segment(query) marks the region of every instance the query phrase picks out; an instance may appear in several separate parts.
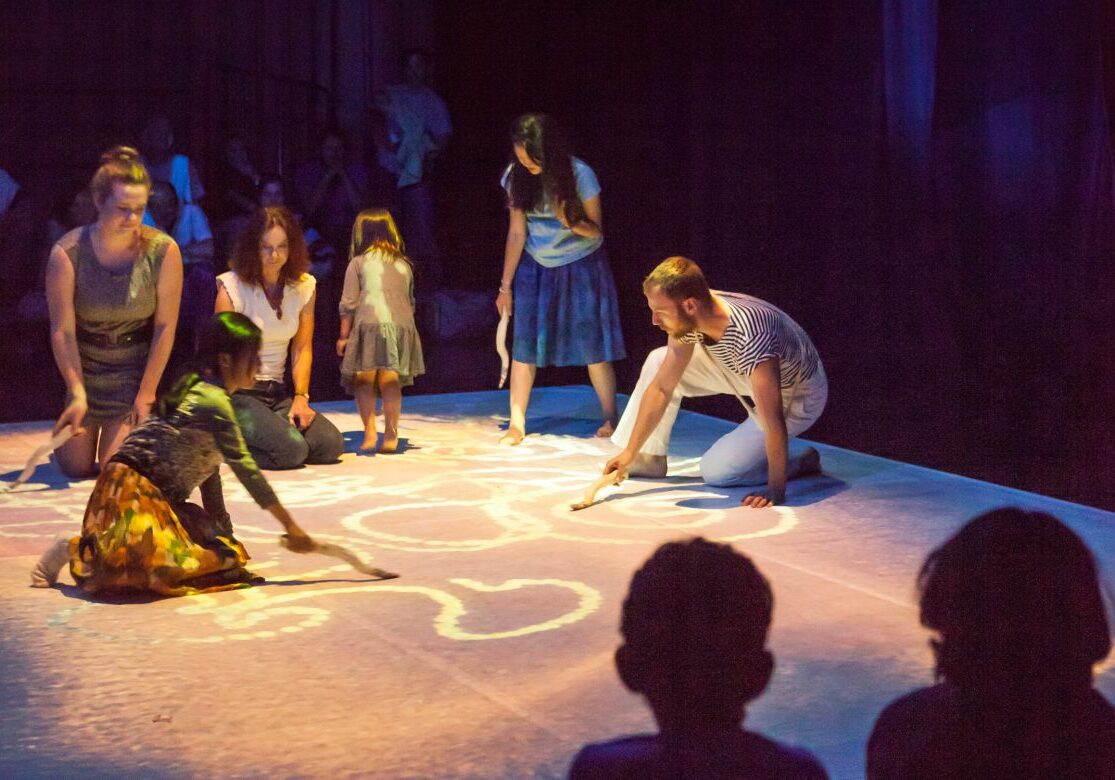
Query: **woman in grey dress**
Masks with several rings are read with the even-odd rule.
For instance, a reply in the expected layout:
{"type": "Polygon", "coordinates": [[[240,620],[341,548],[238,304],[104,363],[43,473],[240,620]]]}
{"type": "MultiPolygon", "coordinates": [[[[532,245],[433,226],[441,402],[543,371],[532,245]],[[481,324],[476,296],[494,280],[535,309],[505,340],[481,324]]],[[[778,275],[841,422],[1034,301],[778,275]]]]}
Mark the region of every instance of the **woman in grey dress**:
{"type": "Polygon", "coordinates": [[[96,222],[70,231],[53,246],[47,265],[46,291],[51,323],[51,343],[54,357],[67,388],[67,404],[55,426],[55,433],[69,426],[76,434],[55,453],[63,473],[72,477],[87,477],[97,473],[97,463],[106,463],[132,428],[148,416],[172,347],[181,293],[182,269],[180,250],[170,237],[141,223],[152,182],[135,149],[117,146],[105,153],[90,186],[98,214],[96,222]]]}

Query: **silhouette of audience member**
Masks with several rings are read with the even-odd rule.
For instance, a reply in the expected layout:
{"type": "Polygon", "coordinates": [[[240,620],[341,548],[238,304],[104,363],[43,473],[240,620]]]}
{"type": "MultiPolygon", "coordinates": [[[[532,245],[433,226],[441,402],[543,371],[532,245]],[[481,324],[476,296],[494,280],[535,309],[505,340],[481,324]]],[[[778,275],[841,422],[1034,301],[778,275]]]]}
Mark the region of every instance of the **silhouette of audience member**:
{"type": "Polygon", "coordinates": [[[1111,641],[1094,559],[1078,535],[1049,514],[1005,507],[974,518],[926,559],[919,575],[921,623],[939,635],[932,642],[939,684],[912,692],[891,703],[879,717],[867,746],[868,778],[1115,778],[1115,710],[1092,686],[1093,665],[1108,656],[1111,641]]]}
{"type": "MultiPolygon", "coordinates": [[[[368,174],[363,164],[348,160],[345,141],[340,131],[329,131],[322,140],[319,160],[303,164],[296,172],[294,182],[297,198],[303,210],[306,222],[316,228],[340,256],[346,256],[351,227],[357,214],[365,207],[368,188],[368,174]]],[[[337,275],[343,274],[344,268],[339,268],[337,275]]]]}
{"type": "Polygon", "coordinates": [[[218,165],[215,184],[216,196],[210,197],[210,212],[215,221],[217,238],[222,255],[227,255],[234,245],[236,238],[246,226],[259,206],[259,198],[262,176],[251,160],[245,142],[239,136],[232,136],[225,141],[222,158],[218,165]]]}
{"type": "Polygon", "coordinates": [[[11,306],[28,290],[30,278],[27,272],[27,258],[33,248],[36,223],[32,201],[16,180],[4,169],[0,168],[0,317],[11,306]]]}
{"type": "Polygon", "coordinates": [[[749,559],[727,546],[696,538],[662,545],[634,576],[622,610],[621,629],[624,642],[615,653],[616,668],[625,687],[646,697],[660,729],[660,734],[633,736],[585,746],[575,758],[569,775],[572,780],[599,778],[826,778],[826,771],[812,755],[741,728],[747,703],[758,697],[767,686],[774,667],[774,657],[765,647],[774,602],[769,584],[749,559]]]}
{"type": "Polygon", "coordinates": [[[205,190],[193,164],[186,155],[173,153],[175,138],[170,120],[164,116],[156,115],[151,118],[142,131],[140,148],[143,163],[147,169],[153,182],[161,181],[169,183],[174,187],[180,203],[198,203],[204,198],[205,190]]]}
{"type": "MultiPolygon", "coordinates": [[[[338,262],[334,248],[312,227],[307,226],[301,213],[293,212],[303,228],[305,243],[311,259],[310,273],[320,281],[332,274],[334,265],[338,262]]],[[[266,174],[261,180],[259,199],[259,207],[287,206],[284,184],[280,176],[266,174]]]]}
{"type": "Polygon", "coordinates": [[[197,204],[180,203],[173,186],[166,182],[154,181],[148,201],[148,211],[157,228],[175,239],[182,254],[183,278],[181,299],[175,342],[167,377],[172,380],[193,358],[198,346],[197,339],[212,318],[216,291],[216,278],[214,266],[214,239],[204,212],[197,204]]]}
{"type": "Polygon", "coordinates": [[[25,269],[26,279],[34,278],[34,284],[21,295],[17,308],[19,319],[31,322],[46,322],[49,318],[45,289],[47,259],[54,244],[72,229],[94,222],[97,215],[93,197],[87,184],[71,194],[64,196],[56,202],[44,229],[45,246],[40,246],[36,252],[37,266],[33,275],[25,269]]]}
{"type": "MultiPolygon", "coordinates": [[[[377,146],[377,163],[395,178],[401,208],[400,222],[409,253],[422,269],[436,269],[441,265],[435,232],[433,195],[430,185],[430,176],[434,162],[448,144],[452,131],[448,110],[444,101],[429,85],[433,65],[431,55],[420,49],[408,49],[403,54],[403,82],[389,86],[375,96],[376,107],[386,115],[388,144],[383,144],[373,130],[373,138],[377,146]]],[[[435,271],[430,281],[439,282],[440,272],[435,271]]]]}

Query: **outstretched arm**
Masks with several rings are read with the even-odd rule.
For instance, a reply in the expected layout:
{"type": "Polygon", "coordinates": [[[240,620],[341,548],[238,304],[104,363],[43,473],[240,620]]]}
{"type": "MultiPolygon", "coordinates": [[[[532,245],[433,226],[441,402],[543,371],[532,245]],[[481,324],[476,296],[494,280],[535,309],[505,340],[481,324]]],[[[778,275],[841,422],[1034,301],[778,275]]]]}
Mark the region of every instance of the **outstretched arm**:
{"type": "Polygon", "coordinates": [[[785,496],[788,459],[788,435],[784,412],[782,407],[780,361],[775,357],[758,364],[751,373],[752,394],[758,421],[763,432],[768,465],[768,480],[766,490],[748,494],[742,501],[742,505],[754,508],[762,508],[783,503],[785,496]]]}
{"type": "Polygon", "coordinates": [[[624,450],[607,462],[603,470],[605,474],[618,470],[625,470],[630,465],[660,421],[681,378],[692,357],[695,346],[670,337],[665,358],[641,399],[632,433],[624,450]]]}

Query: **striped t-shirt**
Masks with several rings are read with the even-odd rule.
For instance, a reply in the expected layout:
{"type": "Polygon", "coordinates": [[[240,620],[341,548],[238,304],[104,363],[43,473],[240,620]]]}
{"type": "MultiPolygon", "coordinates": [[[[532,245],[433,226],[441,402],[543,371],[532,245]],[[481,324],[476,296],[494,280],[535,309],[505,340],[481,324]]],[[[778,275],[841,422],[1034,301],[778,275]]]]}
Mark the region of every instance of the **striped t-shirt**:
{"type": "Polygon", "coordinates": [[[815,375],[820,363],[816,349],[803,329],[790,317],[772,304],[744,294],[713,291],[727,305],[730,321],[721,338],[714,343],[706,343],[704,335],[696,331],[685,334],[679,340],[685,343],[704,344],[710,355],[727,370],[748,379],[755,367],[762,362],[773,357],[780,359],[781,387],[787,389],[815,375]]]}

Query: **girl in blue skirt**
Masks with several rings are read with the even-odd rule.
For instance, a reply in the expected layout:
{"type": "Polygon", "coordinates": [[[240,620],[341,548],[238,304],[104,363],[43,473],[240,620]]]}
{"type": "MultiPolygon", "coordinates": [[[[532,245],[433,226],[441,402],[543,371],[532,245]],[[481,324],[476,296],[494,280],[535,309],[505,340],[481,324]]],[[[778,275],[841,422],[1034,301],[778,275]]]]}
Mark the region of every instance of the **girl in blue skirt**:
{"type": "Polygon", "coordinates": [[[512,128],[513,158],[500,180],[507,194],[510,215],[502,277],[496,304],[499,312],[511,311],[514,325],[510,390],[510,424],[500,443],[517,446],[524,438],[526,411],[537,367],[585,365],[600,402],[603,419],[596,436],[611,437],[616,423],[615,378],[612,362],[625,357],[615,286],[604,248],[599,184],[591,167],[572,155],[560,127],[547,115],[534,113],[518,117],[512,128]]]}

